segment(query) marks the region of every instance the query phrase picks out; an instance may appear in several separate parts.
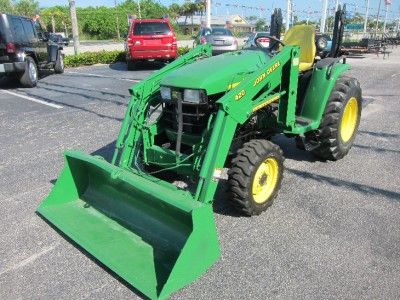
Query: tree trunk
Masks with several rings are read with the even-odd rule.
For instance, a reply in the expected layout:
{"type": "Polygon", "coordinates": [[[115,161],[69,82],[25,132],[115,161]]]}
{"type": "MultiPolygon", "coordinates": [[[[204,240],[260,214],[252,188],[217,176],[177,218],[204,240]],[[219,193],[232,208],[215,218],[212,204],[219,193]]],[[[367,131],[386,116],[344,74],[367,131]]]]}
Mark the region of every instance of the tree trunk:
{"type": "Polygon", "coordinates": [[[52,28],[52,32],[55,33],[56,31],[56,27],[54,15],[52,15],[51,20],[52,28]]]}
{"type": "Polygon", "coordinates": [[[194,24],[193,23],[193,19],[194,15],[192,13],[191,20],[191,34],[193,37],[193,31],[194,27],[193,29],[194,24]]]}
{"type": "Polygon", "coordinates": [[[79,54],[79,45],[80,47],[79,38],[79,34],[77,17],[76,13],[76,9],[75,0],[69,0],[70,11],[72,27],[72,31],[74,44],[74,51],[75,55],[79,54]]]}

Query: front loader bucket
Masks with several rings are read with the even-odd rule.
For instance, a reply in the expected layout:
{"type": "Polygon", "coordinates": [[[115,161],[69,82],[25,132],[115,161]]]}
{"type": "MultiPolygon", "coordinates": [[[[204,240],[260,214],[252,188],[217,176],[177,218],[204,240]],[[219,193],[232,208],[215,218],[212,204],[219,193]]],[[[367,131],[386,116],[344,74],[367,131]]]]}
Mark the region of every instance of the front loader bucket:
{"type": "Polygon", "coordinates": [[[173,292],[195,280],[211,266],[219,257],[219,248],[211,204],[195,202],[189,192],[180,190],[168,183],[151,176],[127,171],[110,164],[103,159],[78,152],[72,151],[65,154],[65,167],[50,194],[38,208],[38,212],[65,234],[126,281],[151,299],[166,298],[173,292]]]}

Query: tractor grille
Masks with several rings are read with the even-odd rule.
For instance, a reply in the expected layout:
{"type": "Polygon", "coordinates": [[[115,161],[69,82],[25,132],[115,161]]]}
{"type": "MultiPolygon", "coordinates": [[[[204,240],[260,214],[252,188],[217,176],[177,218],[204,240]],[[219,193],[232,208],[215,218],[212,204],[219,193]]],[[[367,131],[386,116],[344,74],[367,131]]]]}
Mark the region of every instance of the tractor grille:
{"type": "MultiPolygon", "coordinates": [[[[200,135],[205,128],[207,127],[207,123],[210,112],[210,107],[209,103],[203,103],[197,104],[185,102],[182,101],[182,117],[183,125],[182,129],[183,133],[193,134],[200,135]]],[[[183,91],[176,91],[172,94],[176,96],[169,102],[164,103],[163,112],[163,120],[167,130],[168,129],[177,132],[178,128],[179,119],[178,102],[182,100],[183,91]]]]}

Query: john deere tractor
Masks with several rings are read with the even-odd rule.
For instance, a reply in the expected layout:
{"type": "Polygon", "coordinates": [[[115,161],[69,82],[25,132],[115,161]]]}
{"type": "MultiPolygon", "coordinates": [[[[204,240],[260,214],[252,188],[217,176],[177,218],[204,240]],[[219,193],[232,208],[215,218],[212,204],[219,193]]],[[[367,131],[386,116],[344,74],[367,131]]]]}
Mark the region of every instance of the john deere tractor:
{"type": "Polygon", "coordinates": [[[133,286],[150,298],[166,298],[173,292],[195,280],[217,260],[220,254],[212,206],[219,181],[227,180],[230,192],[227,198],[245,215],[258,215],[269,207],[280,189],[284,169],[282,149],[270,140],[275,134],[283,134],[297,139],[297,144],[324,160],[337,160],[343,158],[351,148],[359,125],[361,109],[361,90],[357,79],[344,76],[349,67],[344,58],[338,55],[343,28],[344,10],[338,10],[332,48],[326,55],[318,55],[324,52],[312,26],[300,25],[292,27],[285,35],[283,40],[279,39],[280,12],[276,11],[273,18],[275,31],[270,34],[270,48],[257,47],[212,57],[210,45],[199,46],[131,88],[132,98],[128,106],[117,141],[112,161],[77,151],[66,151],[65,156],[65,167],[50,194],[37,209],[40,214],[93,256],[133,286]]]}

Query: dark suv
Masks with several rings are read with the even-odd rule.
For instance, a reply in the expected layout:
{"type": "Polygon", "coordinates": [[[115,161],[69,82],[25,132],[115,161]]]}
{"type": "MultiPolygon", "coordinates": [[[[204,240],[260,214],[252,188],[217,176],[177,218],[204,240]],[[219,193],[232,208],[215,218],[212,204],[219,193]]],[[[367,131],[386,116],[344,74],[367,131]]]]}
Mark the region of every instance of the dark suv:
{"type": "Polygon", "coordinates": [[[54,68],[56,73],[63,73],[64,69],[64,56],[61,51],[62,47],[58,44],[49,40],[49,34],[43,30],[39,22],[25,17],[5,14],[0,14],[0,77],[7,76],[16,75],[20,82],[25,87],[36,87],[39,75],[39,70],[54,68]]]}

